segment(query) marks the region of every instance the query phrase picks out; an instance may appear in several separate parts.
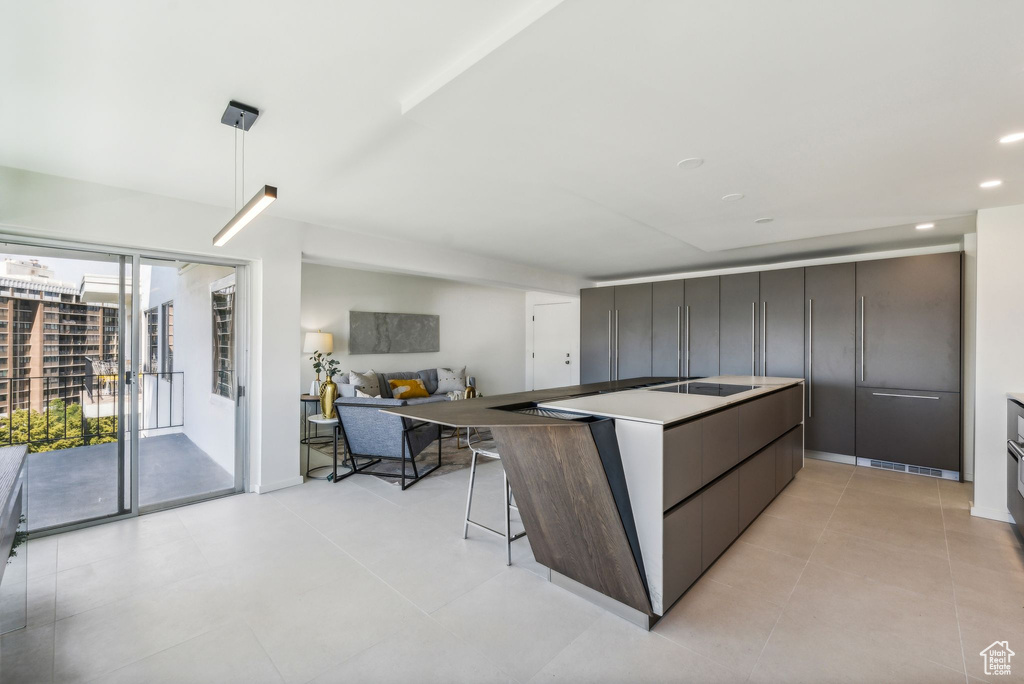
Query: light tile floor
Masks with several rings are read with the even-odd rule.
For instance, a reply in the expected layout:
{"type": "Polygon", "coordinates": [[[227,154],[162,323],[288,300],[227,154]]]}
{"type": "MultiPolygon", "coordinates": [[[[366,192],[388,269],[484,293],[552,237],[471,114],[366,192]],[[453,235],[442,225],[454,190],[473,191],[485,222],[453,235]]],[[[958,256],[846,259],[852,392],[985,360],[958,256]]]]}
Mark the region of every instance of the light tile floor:
{"type": "MultiPolygon", "coordinates": [[[[29,542],[30,627],[0,638],[0,679],[4,682],[456,682],[520,681],[621,682],[849,681],[984,682],[980,649],[1004,639],[1022,655],[1010,681],[1024,681],[1024,554],[1009,525],[970,517],[971,486],[810,460],[794,481],[649,634],[546,582],[525,541],[514,544],[514,567],[504,566],[501,540],[472,531],[469,541],[460,539],[467,470],[428,478],[405,492],[373,477],[359,476],[333,486],[319,480],[268,495],[238,496],[29,542]]],[[[500,463],[481,465],[474,514],[493,526],[501,522],[500,463]]]]}

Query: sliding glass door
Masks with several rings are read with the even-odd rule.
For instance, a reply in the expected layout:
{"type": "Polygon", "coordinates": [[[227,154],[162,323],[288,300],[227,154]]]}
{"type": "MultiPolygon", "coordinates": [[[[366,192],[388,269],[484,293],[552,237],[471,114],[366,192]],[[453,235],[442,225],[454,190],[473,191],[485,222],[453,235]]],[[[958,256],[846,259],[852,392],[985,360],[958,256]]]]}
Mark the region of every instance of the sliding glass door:
{"type": "Polygon", "coordinates": [[[240,452],[236,439],[242,382],[239,360],[245,356],[241,335],[240,283],[236,267],[175,260],[145,258],[141,259],[139,305],[136,309],[143,317],[138,385],[140,394],[139,437],[139,503],[142,511],[228,494],[241,489],[240,452]]]}
{"type": "Polygon", "coordinates": [[[246,329],[244,268],[132,254],[106,253],[65,244],[0,242],[0,446],[27,449],[28,528],[33,533],[56,531],[244,491],[246,329]]]}
{"type": "Polygon", "coordinates": [[[28,452],[27,482],[30,532],[63,527],[128,514],[131,510],[129,421],[125,420],[124,368],[129,361],[125,352],[125,328],[131,261],[120,255],[0,243],[0,446],[25,448],[28,452]]]}

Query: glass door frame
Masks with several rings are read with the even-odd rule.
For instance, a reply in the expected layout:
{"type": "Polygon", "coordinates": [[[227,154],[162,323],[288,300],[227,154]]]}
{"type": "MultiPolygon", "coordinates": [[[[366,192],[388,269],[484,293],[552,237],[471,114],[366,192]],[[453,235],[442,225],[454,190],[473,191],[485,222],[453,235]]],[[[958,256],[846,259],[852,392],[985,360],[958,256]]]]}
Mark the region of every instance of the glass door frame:
{"type": "Polygon", "coordinates": [[[250,261],[167,251],[127,249],[98,243],[86,244],[68,240],[30,237],[0,230],[0,243],[14,247],[60,249],[87,254],[98,254],[118,258],[118,316],[118,447],[118,513],[33,532],[32,536],[36,538],[117,521],[217,497],[202,496],[139,508],[139,448],[140,444],[139,377],[141,358],[140,314],[139,285],[142,259],[147,258],[190,262],[234,268],[236,276],[235,395],[235,466],[233,491],[220,496],[228,496],[248,491],[250,458],[249,421],[249,392],[252,302],[250,296],[254,270],[250,261]],[[126,313],[131,315],[131,340],[126,342],[126,313]],[[124,504],[125,485],[130,489],[130,507],[124,504]],[[124,435],[121,424],[127,418],[128,434],[124,435]],[[131,364],[126,364],[125,353],[130,350],[131,364]],[[131,294],[129,299],[126,282],[130,276],[131,294]],[[131,458],[124,458],[126,447],[131,458]],[[130,462],[128,473],[123,468],[130,462]],[[130,377],[127,388],[123,384],[130,377]],[[127,393],[128,405],[124,406],[127,393]]]}

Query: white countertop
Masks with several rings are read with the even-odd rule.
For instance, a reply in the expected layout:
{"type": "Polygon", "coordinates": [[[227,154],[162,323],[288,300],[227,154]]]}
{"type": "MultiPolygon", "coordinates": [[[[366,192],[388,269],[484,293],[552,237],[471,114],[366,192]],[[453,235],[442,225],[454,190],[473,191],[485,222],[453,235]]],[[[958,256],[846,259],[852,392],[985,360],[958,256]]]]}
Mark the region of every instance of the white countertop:
{"type": "Polygon", "coordinates": [[[804,379],[757,376],[716,376],[679,383],[667,383],[661,387],[693,382],[743,385],[753,385],[753,389],[724,397],[651,391],[653,388],[620,391],[541,403],[540,407],[612,418],[659,424],[669,424],[728,406],[786,386],[802,384],[804,379]]]}

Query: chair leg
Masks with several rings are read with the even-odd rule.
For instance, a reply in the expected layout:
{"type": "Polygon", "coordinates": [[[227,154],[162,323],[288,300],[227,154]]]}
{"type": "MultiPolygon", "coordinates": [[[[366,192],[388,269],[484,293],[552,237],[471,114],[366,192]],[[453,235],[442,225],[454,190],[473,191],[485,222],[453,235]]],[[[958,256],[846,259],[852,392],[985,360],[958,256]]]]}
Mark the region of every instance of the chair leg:
{"type": "Polygon", "coordinates": [[[503,482],[504,504],[505,528],[506,562],[506,566],[511,566],[511,532],[510,509],[510,488],[507,477],[503,468],[503,482]]]}
{"type": "Polygon", "coordinates": [[[467,501],[463,535],[464,539],[468,538],[468,530],[475,477],[475,471],[477,463],[477,453],[474,451],[471,458],[471,465],[467,501]]]}

